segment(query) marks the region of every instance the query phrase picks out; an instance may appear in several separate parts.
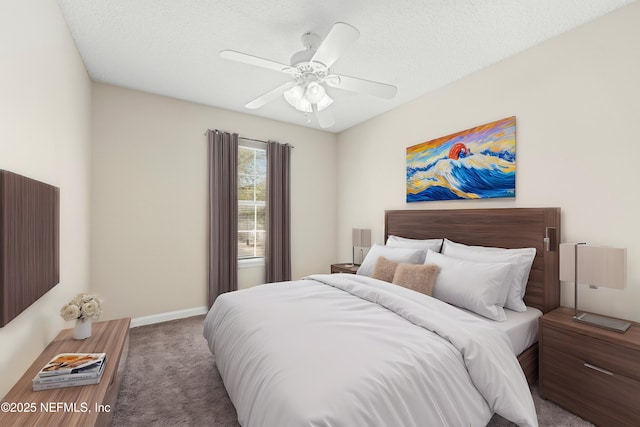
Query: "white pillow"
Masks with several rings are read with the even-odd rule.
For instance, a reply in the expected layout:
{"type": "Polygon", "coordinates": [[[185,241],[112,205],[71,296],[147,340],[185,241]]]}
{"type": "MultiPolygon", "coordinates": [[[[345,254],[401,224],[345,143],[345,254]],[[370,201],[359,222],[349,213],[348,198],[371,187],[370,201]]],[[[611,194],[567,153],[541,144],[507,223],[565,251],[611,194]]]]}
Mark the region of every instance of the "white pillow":
{"type": "Polygon", "coordinates": [[[370,248],[356,274],[360,275],[371,276],[377,261],[378,257],[382,256],[391,261],[401,262],[413,264],[422,264],[425,257],[425,251],[418,249],[391,247],[375,244],[370,248]]]}
{"type": "Polygon", "coordinates": [[[513,265],[513,279],[510,284],[510,289],[504,307],[515,311],[522,312],[526,311],[526,306],[523,300],[525,293],[531,267],[535,257],[536,252],[536,248],[529,248],[509,249],[479,246],[468,246],[445,239],[443,245],[442,254],[453,257],[478,262],[505,262],[513,265]]]}
{"type": "Polygon", "coordinates": [[[435,252],[440,252],[443,243],[443,239],[413,239],[390,235],[387,240],[386,246],[407,248],[420,249],[424,250],[426,255],[427,250],[431,250],[435,252]]]}
{"type": "Polygon", "coordinates": [[[507,263],[481,263],[450,257],[429,250],[424,264],[435,264],[441,269],[436,279],[433,291],[434,297],[450,304],[467,309],[492,320],[501,321],[507,320],[503,307],[509,288],[512,266],[507,263]]]}

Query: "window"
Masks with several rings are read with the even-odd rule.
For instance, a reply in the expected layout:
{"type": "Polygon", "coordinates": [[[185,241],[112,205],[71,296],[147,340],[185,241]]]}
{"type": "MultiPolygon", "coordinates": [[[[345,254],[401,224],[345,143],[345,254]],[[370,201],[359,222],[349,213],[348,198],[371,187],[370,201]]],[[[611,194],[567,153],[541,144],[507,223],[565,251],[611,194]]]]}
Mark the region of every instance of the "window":
{"type": "Polygon", "coordinates": [[[238,259],[265,258],[265,242],[266,182],[266,170],[267,166],[265,149],[247,145],[239,145],[238,150],[238,259]]]}

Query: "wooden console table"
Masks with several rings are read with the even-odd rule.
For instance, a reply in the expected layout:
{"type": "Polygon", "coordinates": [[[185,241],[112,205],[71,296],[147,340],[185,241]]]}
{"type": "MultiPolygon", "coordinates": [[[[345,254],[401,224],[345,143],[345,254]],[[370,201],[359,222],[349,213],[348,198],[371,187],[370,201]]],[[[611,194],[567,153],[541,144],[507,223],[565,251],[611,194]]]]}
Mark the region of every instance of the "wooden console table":
{"type": "Polygon", "coordinates": [[[73,340],[72,335],[73,329],[65,329],[51,342],[4,398],[0,402],[3,406],[0,412],[0,426],[110,426],[112,416],[127,358],[130,318],[109,321],[97,322],[92,325],[92,336],[84,340],[73,340]],[[104,352],[108,356],[102,379],[98,384],[55,389],[32,392],[32,380],[38,372],[51,358],[60,353],[74,353],[76,352],[97,353],[104,352]]]}

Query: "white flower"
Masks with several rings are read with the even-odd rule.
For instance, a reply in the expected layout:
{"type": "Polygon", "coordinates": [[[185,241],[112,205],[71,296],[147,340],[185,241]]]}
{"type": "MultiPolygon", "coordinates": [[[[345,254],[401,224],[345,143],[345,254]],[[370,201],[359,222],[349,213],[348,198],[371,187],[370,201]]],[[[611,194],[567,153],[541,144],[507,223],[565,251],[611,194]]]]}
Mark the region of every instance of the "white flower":
{"type": "Polygon", "coordinates": [[[98,297],[94,295],[82,294],[77,294],[69,303],[62,307],[60,314],[64,320],[80,320],[85,321],[89,319],[97,320],[100,316],[102,311],[102,300],[98,297]]]}
{"type": "Polygon", "coordinates": [[[60,314],[64,320],[74,320],[79,318],[80,316],[80,309],[75,305],[71,304],[67,304],[61,308],[60,314]]]}
{"type": "Polygon", "coordinates": [[[90,318],[95,318],[95,319],[99,318],[100,313],[100,309],[96,301],[90,301],[83,304],[81,310],[81,311],[85,317],[90,318]]]}
{"type": "Polygon", "coordinates": [[[69,303],[69,304],[77,306],[78,308],[81,307],[85,294],[77,294],[69,303]]]}

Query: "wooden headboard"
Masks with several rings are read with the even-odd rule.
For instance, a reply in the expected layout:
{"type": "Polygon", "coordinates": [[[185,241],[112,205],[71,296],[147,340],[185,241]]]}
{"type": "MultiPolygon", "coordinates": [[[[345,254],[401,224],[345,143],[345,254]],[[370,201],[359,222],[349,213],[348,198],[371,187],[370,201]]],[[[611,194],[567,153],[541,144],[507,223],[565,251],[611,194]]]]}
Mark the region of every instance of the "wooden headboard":
{"type": "Polygon", "coordinates": [[[531,270],[524,300],[526,305],[537,308],[545,313],[558,307],[560,302],[559,267],[559,253],[558,248],[561,229],[560,218],[560,208],[506,208],[500,209],[430,210],[390,210],[385,212],[385,243],[389,235],[419,239],[446,238],[463,244],[509,248],[536,247],[536,255],[531,270]]]}

